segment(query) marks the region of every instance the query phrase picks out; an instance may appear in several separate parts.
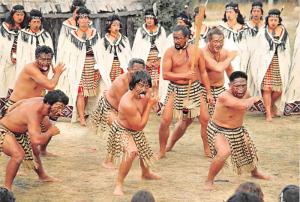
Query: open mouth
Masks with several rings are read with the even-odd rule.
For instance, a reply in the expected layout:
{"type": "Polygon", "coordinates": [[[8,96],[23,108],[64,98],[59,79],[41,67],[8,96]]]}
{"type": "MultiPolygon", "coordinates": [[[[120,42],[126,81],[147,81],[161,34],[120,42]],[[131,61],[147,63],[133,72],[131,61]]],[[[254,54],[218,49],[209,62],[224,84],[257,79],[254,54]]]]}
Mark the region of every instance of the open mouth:
{"type": "Polygon", "coordinates": [[[139,92],[139,97],[142,98],[144,98],[146,96],[146,92],[141,92],[140,94],[139,92]]]}

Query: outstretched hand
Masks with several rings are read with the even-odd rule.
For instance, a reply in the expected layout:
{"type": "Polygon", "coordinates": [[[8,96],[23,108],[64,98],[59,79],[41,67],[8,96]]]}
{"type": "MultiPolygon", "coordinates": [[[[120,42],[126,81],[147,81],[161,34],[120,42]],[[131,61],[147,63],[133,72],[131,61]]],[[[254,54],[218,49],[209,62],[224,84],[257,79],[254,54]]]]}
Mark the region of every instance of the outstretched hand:
{"type": "Polygon", "coordinates": [[[65,65],[66,64],[60,63],[55,67],[54,68],[52,64],[51,63],[52,70],[54,74],[60,74],[64,71],[66,70],[65,65]]]}

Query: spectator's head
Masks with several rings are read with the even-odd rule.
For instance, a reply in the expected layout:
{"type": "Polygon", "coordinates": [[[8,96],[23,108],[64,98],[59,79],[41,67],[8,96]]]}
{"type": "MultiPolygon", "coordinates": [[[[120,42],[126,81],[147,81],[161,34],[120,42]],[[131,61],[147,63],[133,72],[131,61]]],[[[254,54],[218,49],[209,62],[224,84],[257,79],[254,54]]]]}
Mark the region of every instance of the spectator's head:
{"type": "Polygon", "coordinates": [[[234,96],[238,98],[243,98],[247,91],[247,74],[244,72],[240,71],[236,71],[232,73],[229,78],[230,81],[229,86],[231,91],[233,95],[234,96]]]}
{"type": "Polygon", "coordinates": [[[137,192],[133,195],[133,196],[131,200],[131,202],[155,202],[155,200],[151,192],[145,190],[141,190],[137,192]]]}
{"type": "Polygon", "coordinates": [[[13,26],[16,26],[14,25],[19,24],[21,28],[25,28],[26,27],[28,22],[27,19],[27,15],[25,11],[23,6],[21,5],[17,5],[13,6],[9,14],[5,20],[5,22],[13,26]]]}
{"type": "Polygon", "coordinates": [[[271,9],[270,11],[269,9],[268,15],[266,17],[265,23],[267,24],[264,24],[272,29],[274,29],[279,25],[281,25],[282,21],[282,19],[280,15],[281,15],[281,11],[277,9],[271,9]]]}
{"type": "Polygon", "coordinates": [[[187,26],[181,25],[177,25],[173,30],[173,35],[174,45],[177,50],[184,49],[187,47],[189,38],[191,33],[187,26]]]}
{"type": "Polygon", "coordinates": [[[255,194],[260,200],[260,202],[264,202],[264,196],[260,186],[259,185],[252,182],[246,182],[241,184],[240,184],[238,188],[236,189],[236,193],[239,192],[247,192],[255,194]]]}
{"type": "Polygon", "coordinates": [[[12,192],[5,188],[1,187],[0,188],[0,201],[3,202],[15,202],[15,198],[12,192]]]}
{"type": "Polygon", "coordinates": [[[105,23],[104,31],[107,33],[115,33],[113,34],[119,33],[119,32],[122,27],[121,21],[119,16],[117,15],[113,15],[108,17],[105,23]]]}
{"type": "Polygon", "coordinates": [[[245,192],[239,192],[237,193],[236,193],[227,200],[227,202],[260,202],[259,198],[254,194],[253,193],[245,192]]]}
{"type": "Polygon", "coordinates": [[[252,3],[251,12],[250,10],[251,19],[260,20],[262,20],[263,12],[263,5],[261,1],[255,1],[252,3]]]}
{"type": "Polygon", "coordinates": [[[235,20],[239,23],[243,25],[244,23],[244,19],[240,11],[237,3],[231,2],[227,4],[226,3],[224,16],[222,20],[225,22],[235,20]]]}
{"type": "Polygon", "coordinates": [[[282,202],[299,202],[299,186],[293,185],[289,185],[285,187],[284,188],[281,192],[279,197],[279,201],[282,202]]]}

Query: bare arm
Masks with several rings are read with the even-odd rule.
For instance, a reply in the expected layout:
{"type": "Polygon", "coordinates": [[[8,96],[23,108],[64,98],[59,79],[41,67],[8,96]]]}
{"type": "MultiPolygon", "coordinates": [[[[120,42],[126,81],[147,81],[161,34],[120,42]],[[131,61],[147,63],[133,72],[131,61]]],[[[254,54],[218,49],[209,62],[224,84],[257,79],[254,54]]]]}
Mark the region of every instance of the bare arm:
{"type": "Polygon", "coordinates": [[[200,74],[201,80],[201,81],[205,87],[206,90],[208,94],[211,94],[210,87],[210,83],[207,72],[205,66],[205,62],[204,57],[202,51],[199,51],[199,55],[198,66],[200,74]]]}
{"type": "Polygon", "coordinates": [[[233,71],[234,71],[232,66],[231,64],[228,66],[229,67],[225,69],[228,79],[229,78],[233,71]]]}
{"type": "Polygon", "coordinates": [[[157,96],[153,97],[151,96],[143,113],[140,115],[136,106],[130,105],[129,104],[122,109],[124,109],[124,113],[126,113],[130,120],[127,121],[128,125],[129,125],[130,129],[140,131],[144,129],[148,121],[149,115],[151,111],[152,106],[157,102],[158,98],[157,96]]]}
{"type": "Polygon", "coordinates": [[[241,110],[245,110],[250,107],[256,102],[260,99],[257,97],[244,98],[240,99],[235,97],[231,95],[227,92],[220,94],[219,98],[219,101],[223,103],[223,105],[227,107],[236,109],[241,110]]]}
{"type": "Polygon", "coordinates": [[[220,72],[224,72],[222,71],[227,70],[228,67],[231,66],[231,61],[235,58],[236,54],[237,53],[230,52],[230,54],[227,50],[226,55],[226,59],[223,61],[219,62],[217,61],[208,54],[206,53],[204,53],[204,57],[209,67],[207,67],[213,71],[220,72]]]}
{"type": "MultiPolygon", "coordinates": [[[[59,134],[57,133],[51,133],[51,130],[47,130],[47,132],[43,133],[41,133],[40,121],[38,117],[33,113],[29,116],[28,117],[28,125],[27,123],[28,128],[29,136],[30,134],[31,143],[35,145],[42,145],[48,142],[49,138],[50,138],[54,135],[59,134]]],[[[51,127],[55,127],[55,128],[57,127],[53,126],[51,127]]]]}
{"type": "Polygon", "coordinates": [[[56,68],[53,68],[54,75],[53,76],[50,80],[43,74],[37,69],[30,68],[30,70],[28,70],[28,73],[33,80],[37,83],[43,87],[48,90],[54,90],[58,82],[60,76],[65,69],[64,70],[64,65],[60,63],[56,68]]]}

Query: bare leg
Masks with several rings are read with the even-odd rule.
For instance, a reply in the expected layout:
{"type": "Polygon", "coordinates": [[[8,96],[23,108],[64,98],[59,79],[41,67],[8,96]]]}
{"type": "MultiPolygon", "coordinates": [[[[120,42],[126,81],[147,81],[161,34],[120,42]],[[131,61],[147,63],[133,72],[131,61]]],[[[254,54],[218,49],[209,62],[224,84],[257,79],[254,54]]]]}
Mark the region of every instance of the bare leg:
{"type": "Polygon", "coordinates": [[[155,173],[151,171],[148,167],[147,168],[142,160],[140,160],[140,164],[142,171],[142,179],[149,180],[157,180],[161,179],[161,177],[155,173]]]}
{"type": "Polygon", "coordinates": [[[84,96],[79,94],[78,93],[77,100],[77,108],[79,116],[80,121],[80,125],[85,126],[86,126],[85,115],[84,117],[85,105],[86,105],[84,96]]]}
{"type": "Polygon", "coordinates": [[[116,167],[113,162],[113,159],[108,157],[105,157],[107,158],[103,161],[105,162],[102,162],[102,167],[103,167],[110,170],[116,169],[116,167]]]}
{"type": "Polygon", "coordinates": [[[159,141],[160,145],[159,158],[161,158],[165,157],[167,141],[168,141],[170,130],[169,132],[169,127],[171,123],[173,114],[173,100],[174,96],[172,95],[171,95],[165,107],[163,112],[162,117],[160,124],[159,131],[159,141]]]}
{"type": "Polygon", "coordinates": [[[15,177],[18,171],[19,167],[23,160],[25,155],[24,151],[20,145],[17,142],[15,138],[7,134],[4,139],[3,146],[3,151],[6,155],[10,156],[10,160],[8,162],[6,167],[6,171],[4,185],[8,190],[12,191],[12,184],[15,177]]]}
{"type": "Polygon", "coordinates": [[[273,117],[277,115],[277,109],[275,105],[275,103],[280,97],[282,93],[283,92],[275,92],[273,91],[271,95],[271,112],[273,117]]]}
{"type": "Polygon", "coordinates": [[[32,150],[34,155],[34,159],[37,165],[38,165],[37,169],[35,169],[35,171],[37,174],[39,178],[39,180],[43,181],[44,182],[61,182],[61,180],[50,176],[46,174],[45,170],[44,170],[40,156],[40,152],[37,146],[32,144],[32,150]]]}
{"type": "Polygon", "coordinates": [[[171,151],[177,141],[183,136],[188,126],[192,123],[193,119],[187,119],[185,120],[179,120],[176,124],[175,128],[172,135],[171,134],[171,138],[170,142],[166,148],[167,153],[170,149],[171,151]]]}
{"type": "Polygon", "coordinates": [[[223,167],[226,160],[229,157],[231,152],[229,144],[225,137],[222,135],[217,135],[217,136],[215,139],[215,147],[217,151],[217,155],[213,158],[208,174],[207,179],[205,183],[205,190],[212,190],[214,189],[213,182],[215,177],[223,167]]]}
{"type": "Polygon", "coordinates": [[[263,90],[262,92],[264,107],[265,105],[266,115],[266,121],[272,121],[271,105],[271,91],[269,91],[263,90]]]}
{"type": "MultiPolygon", "coordinates": [[[[209,119],[209,115],[207,105],[205,104],[201,104],[200,109],[200,116],[198,118],[199,121],[201,126],[201,136],[203,144],[204,155],[207,157],[209,157],[211,156],[211,152],[209,147],[207,135],[207,128],[209,119]]],[[[202,97],[201,95],[201,103],[206,103],[202,97]]]]}

